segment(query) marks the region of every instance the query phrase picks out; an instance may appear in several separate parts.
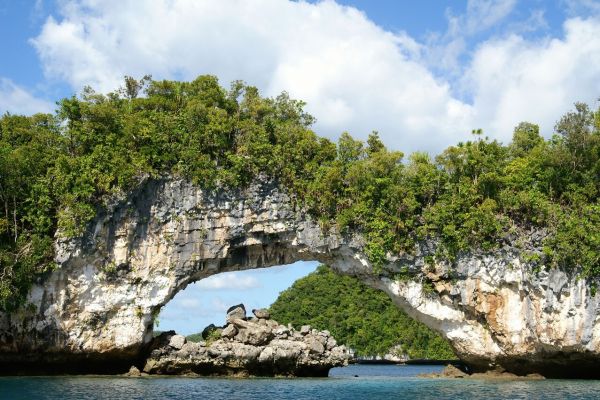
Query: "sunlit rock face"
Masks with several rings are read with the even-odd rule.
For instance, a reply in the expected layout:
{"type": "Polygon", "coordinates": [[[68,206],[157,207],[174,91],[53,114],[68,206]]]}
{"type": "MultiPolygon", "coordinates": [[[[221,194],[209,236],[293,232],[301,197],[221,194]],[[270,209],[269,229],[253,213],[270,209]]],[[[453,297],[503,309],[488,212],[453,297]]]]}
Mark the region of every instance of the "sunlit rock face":
{"type": "Polygon", "coordinates": [[[435,252],[435,243],[422,243],[415,254],[392,257],[382,271],[374,272],[363,250],[363,241],[359,235],[339,235],[333,230],[325,231],[282,190],[272,182],[259,182],[245,190],[208,192],[184,180],[170,178],[148,181],[97,217],[83,237],[56,243],[59,268],[31,290],[28,304],[13,314],[0,314],[0,370],[8,372],[22,364],[25,372],[31,371],[30,364],[61,365],[55,369],[94,370],[128,368],[151,340],[153,321],[162,306],[190,283],[220,272],[288,264],[300,260],[315,260],[328,264],[339,273],[355,276],[371,286],[385,291],[403,309],[447,338],[459,356],[474,369],[503,368],[518,373],[539,372],[552,376],[600,374],[591,367],[599,361],[598,297],[592,295],[585,282],[558,270],[532,272],[532,268],[521,261],[521,251],[539,251],[543,234],[530,232],[511,244],[487,253],[474,252],[460,255],[453,264],[426,265],[426,259],[435,252]]]}

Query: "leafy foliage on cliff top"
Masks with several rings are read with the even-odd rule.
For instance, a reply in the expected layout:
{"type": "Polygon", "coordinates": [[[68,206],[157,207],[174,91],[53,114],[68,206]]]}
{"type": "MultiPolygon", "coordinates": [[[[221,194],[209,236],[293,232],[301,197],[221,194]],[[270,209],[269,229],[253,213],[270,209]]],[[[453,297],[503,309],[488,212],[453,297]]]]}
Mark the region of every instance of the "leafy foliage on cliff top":
{"type": "Polygon", "coordinates": [[[291,323],[296,328],[308,324],[320,330],[329,330],[337,341],[354,349],[358,355],[370,356],[386,354],[392,347],[399,345],[411,358],[426,359],[452,359],[456,358],[449,345],[437,334],[421,323],[414,320],[398,308],[385,293],[368,287],[354,278],[335,274],[327,266],[319,266],[316,271],[298,280],[288,289],[282,292],[270,308],[273,319],[283,324],[291,323]]]}
{"type": "Polygon", "coordinates": [[[22,303],[32,282],[52,268],[53,238],[58,229],[64,237],[79,235],[96,213],[113,195],[135,188],[143,176],[181,175],[207,188],[243,187],[261,174],[278,180],[327,227],[335,225],[343,232],[350,229],[362,231],[367,240],[367,254],[376,268],[383,265],[386,253],[411,252],[418,239],[434,237],[443,243],[438,256],[451,260],[458,252],[475,247],[487,249],[498,245],[516,226],[532,225],[549,229],[544,253],[529,258],[544,265],[576,269],[586,278],[600,276],[600,114],[582,104],[559,120],[554,137],[544,141],[535,125],[524,123],[515,128],[513,143],[506,145],[479,136],[449,148],[434,159],[417,152],[404,161],[402,152],[388,151],[374,132],[365,144],[343,133],[337,145],[309,130],[314,119],[303,111],[304,102],[291,99],[284,93],[276,98],[262,98],[256,88],[235,81],[228,91],[221,87],[214,76],[202,76],[191,82],[162,81],[126,79],[123,89],[104,95],[85,88],[81,96],[60,100],[56,114],[38,114],[30,117],[6,114],[0,120],[0,232],[0,309],[12,309],[22,303]]]}

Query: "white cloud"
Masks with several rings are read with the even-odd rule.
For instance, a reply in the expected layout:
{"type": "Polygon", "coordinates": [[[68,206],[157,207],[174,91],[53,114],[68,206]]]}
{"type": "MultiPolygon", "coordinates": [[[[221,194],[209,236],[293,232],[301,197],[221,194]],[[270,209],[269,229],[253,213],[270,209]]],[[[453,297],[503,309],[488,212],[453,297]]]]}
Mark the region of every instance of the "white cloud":
{"type": "Polygon", "coordinates": [[[468,0],[465,13],[455,14],[451,8],[446,9],[446,16],[448,24],[447,31],[442,35],[434,32],[429,36],[425,53],[426,58],[431,68],[444,71],[453,76],[460,75],[463,69],[459,59],[468,51],[468,42],[470,37],[495,27],[503,22],[515,8],[516,0],[468,0]]]}
{"type": "Polygon", "coordinates": [[[240,302],[230,302],[228,303],[219,297],[213,299],[212,304],[212,310],[213,308],[215,314],[220,312],[220,314],[225,313],[233,304],[237,304],[240,302]]]}
{"type": "MultiPolygon", "coordinates": [[[[83,0],[63,4],[61,19],[48,18],[39,36],[33,40],[48,75],[68,82],[77,90],[88,84],[103,91],[115,89],[125,74],[139,76],[150,72],[155,78],[193,78],[201,73],[217,74],[225,84],[234,79],[242,79],[261,88],[266,95],[275,95],[283,90],[308,102],[308,110],[317,117],[316,132],[335,139],[344,129],[363,139],[373,129],[378,130],[389,146],[406,151],[419,150],[437,151],[467,137],[472,128],[481,127],[491,136],[507,139],[515,124],[524,119],[550,126],[577,100],[591,101],[599,94],[598,43],[598,20],[571,19],[565,26],[565,38],[529,41],[515,35],[493,39],[481,44],[469,65],[460,68],[469,71],[460,83],[436,77],[432,72],[430,54],[436,54],[436,62],[443,67],[464,51],[465,43],[457,33],[445,45],[444,51],[437,53],[403,33],[390,33],[377,26],[358,10],[327,1],[315,4],[278,0],[223,0],[215,1],[168,0],[152,1],[83,0]],[[462,93],[471,103],[458,99],[454,93],[462,93]]],[[[514,8],[515,0],[469,1],[465,16],[456,17],[457,30],[463,22],[469,35],[505,20],[514,8]]]]}
{"type": "Polygon", "coordinates": [[[5,78],[0,78],[0,114],[7,112],[15,114],[32,114],[40,112],[52,112],[54,108],[52,104],[44,100],[37,98],[27,91],[20,87],[10,80],[5,78]]]}
{"type": "Polygon", "coordinates": [[[511,36],[502,40],[492,40],[483,44],[475,54],[471,65],[464,78],[464,83],[474,95],[475,123],[494,133],[495,136],[506,140],[510,139],[511,129],[519,122],[525,120],[540,123],[543,131],[547,136],[552,132],[554,124],[563,113],[571,108],[574,101],[583,101],[594,105],[600,94],[600,41],[600,21],[593,19],[584,20],[575,18],[565,22],[565,39],[553,39],[547,38],[538,42],[529,42],[518,36],[511,36]]]}
{"type": "Polygon", "coordinates": [[[240,78],[261,88],[266,95],[275,95],[284,90],[308,102],[308,108],[318,119],[317,132],[335,138],[345,129],[358,136],[365,137],[373,129],[380,130],[385,141],[394,147],[412,150],[418,147],[435,148],[454,141],[452,135],[470,129],[467,123],[472,108],[451,97],[448,84],[436,80],[426,67],[414,60],[420,46],[407,35],[386,32],[370,21],[358,10],[327,1],[316,4],[276,0],[228,0],[196,2],[183,0],[161,1],[88,1],[72,3],[63,7],[63,19],[48,18],[39,36],[33,40],[48,75],[68,82],[77,90],[88,84],[105,91],[117,88],[124,74],[140,76],[149,72],[156,78],[174,77],[188,79],[204,73],[217,74],[224,83],[240,78]]]}
{"type": "Polygon", "coordinates": [[[210,300],[193,290],[185,290],[180,293],[160,311],[160,321],[195,321],[201,319],[214,319],[222,316],[224,312],[221,305],[222,300],[218,297],[210,300]]]}
{"type": "Polygon", "coordinates": [[[184,308],[192,309],[201,307],[201,303],[198,299],[194,298],[184,298],[179,301],[180,305],[184,308]]]}
{"type": "Polygon", "coordinates": [[[260,283],[254,276],[244,275],[233,272],[228,272],[210,276],[200,281],[196,285],[197,288],[204,290],[220,290],[224,289],[241,290],[253,289],[261,287],[260,283]]]}

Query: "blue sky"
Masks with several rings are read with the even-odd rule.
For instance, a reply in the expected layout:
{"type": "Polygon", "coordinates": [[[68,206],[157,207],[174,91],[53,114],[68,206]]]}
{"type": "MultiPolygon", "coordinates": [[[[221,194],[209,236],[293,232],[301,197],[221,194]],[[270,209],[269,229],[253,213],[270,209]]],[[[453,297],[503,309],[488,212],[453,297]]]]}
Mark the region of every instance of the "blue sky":
{"type": "MultiPolygon", "coordinates": [[[[224,85],[237,78],[257,86],[266,95],[273,96],[284,90],[308,102],[307,109],[318,118],[314,128],[319,134],[335,139],[345,130],[362,139],[376,129],[389,147],[407,152],[418,150],[436,152],[467,137],[473,128],[482,128],[488,136],[507,142],[515,125],[524,120],[540,124],[543,135],[551,136],[556,120],[579,100],[597,107],[600,90],[600,0],[435,0],[423,1],[361,0],[313,1],[263,0],[75,0],[0,0],[0,112],[29,113],[53,111],[57,99],[77,93],[87,84],[104,93],[118,88],[124,75],[141,76],[151,73],[155,79],[191,79],[203,73],[216,74],[224,85]]],[[[194,332],[210,322],[220,322],[225,306],[243,301],[250,307],[268,306],[282,289],[317,266],[313,263],[301,263],[294,266],[221,275],[192,286],[177,296],[162,313],[160,329],[176,328],[184,333],[194,332]]]]}

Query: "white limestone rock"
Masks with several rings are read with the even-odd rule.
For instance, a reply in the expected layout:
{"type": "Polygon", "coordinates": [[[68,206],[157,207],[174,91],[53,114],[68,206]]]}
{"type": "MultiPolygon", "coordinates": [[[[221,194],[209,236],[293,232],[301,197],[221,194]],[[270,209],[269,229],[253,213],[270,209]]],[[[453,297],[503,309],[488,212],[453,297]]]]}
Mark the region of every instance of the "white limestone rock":
{"type": "MultiPolygon", "coordinates": [[[[573,373],[595,371],[600,358],[600,297],[576,274],[523,262],[523,252],[541,254],[545,231],[520,230],[511,244],[485,252],[476,250],[460,253],[453,263],[425,263],[426,257],[435,254],[437,243],[433,241],[420,242],[413,254],[388,254],[388,263],[375,273],[364,251],[364,239],[357,233],[340,234],[333,229],[325,231],[274,182],[260,181],[244,190],[206,191],[181,178],[165,177],[160,179],[149,179],[112,203],[93,220],[83,236],[71,239],[57,238],[55,245],[57,268],[42,282],[33,284],[24,307],[10,314],[0,311],[0,362],[7,363],[29,360],[35,364],[78,365],[74,360],[99,354],[110,354],[121,361],[134,360],[152,339],[152,325],[157,312],[188,284],[221,272],[287,264],[300,260],[316,260],[329,265],[338,273],[357,277],[369,286],[385,291],[398,306],[445,337],[460,358],[477,370],[498,367],[517,373],[564,371],[573,373]],[[408,271],[408,279],[397,279],[399,271],[408,271]],[[108,264],[116,266],[115,274],[105,271],[108,264]]],[[[312,331],[300,330],[306,336],[312,331]]],[[[115,360],[105,359],[109,365],[115,360]]]]}
{"type": "Polygon", "coordinates": [[[186,338],[184,336],[180,335],[175,335],[171,337],[169,344],[172,348],[179,350],[183,347],[186,342],[186,338]]]}

